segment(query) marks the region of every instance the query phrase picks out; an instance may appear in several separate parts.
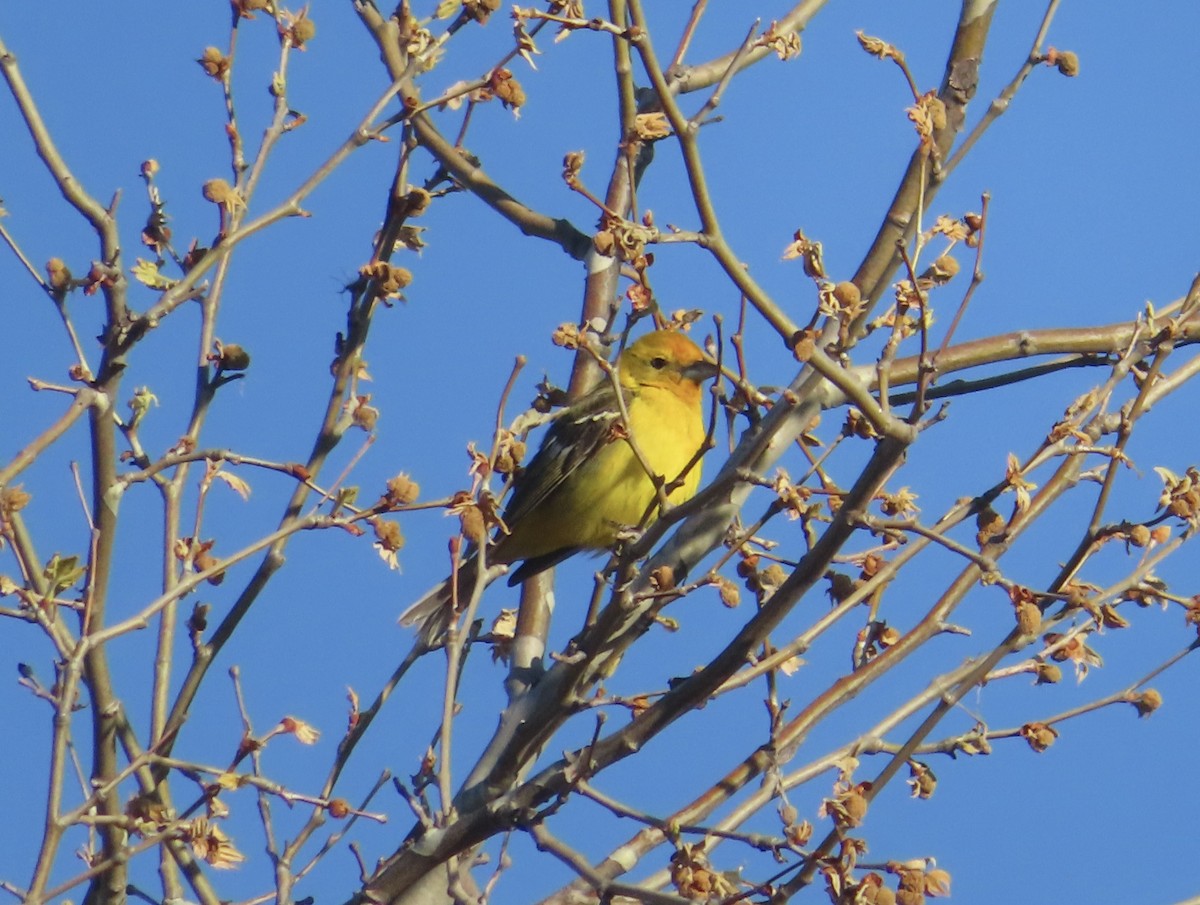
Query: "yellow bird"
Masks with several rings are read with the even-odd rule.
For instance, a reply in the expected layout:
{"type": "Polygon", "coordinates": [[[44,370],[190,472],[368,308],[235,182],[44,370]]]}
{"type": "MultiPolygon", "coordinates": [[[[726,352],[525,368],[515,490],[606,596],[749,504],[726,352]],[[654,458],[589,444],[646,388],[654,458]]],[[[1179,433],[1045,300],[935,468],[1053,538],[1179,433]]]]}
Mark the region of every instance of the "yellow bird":
{"type": "MultiPolygon", "coordinates": [[[[696,344],[679,332],[658,331],[646,334],[628,346],[617,360],[617,373],[629,422],[624,425],[613,382],[607,378],[557,416],[528,468],[517,479],[502,518],[509,531],[495,536],[485,556],[488,565],[524,562],[509,578],[509,585],[524,580],[583,550],[600,551],[612,548],[621,530],[639,524],[656,499],[655,485],[633,449],[635,443],[653,474],[668,482],[676,481],[702,450],[705,440],[701,382],[715,375],[717,369],[696,344]]],[[[449,578],[401,614],[401,625],[418,627],[423,639],[432,646],[440,643],[451,618],[449,578]]],[[[477,561],[473,549],[465,556],[457,576],[459,601],[467,601],[475,584],[477,561]]],[[[702,474],[697,460],[668,497],[672,503],[680,504],[695,495],[702,474]]]]}

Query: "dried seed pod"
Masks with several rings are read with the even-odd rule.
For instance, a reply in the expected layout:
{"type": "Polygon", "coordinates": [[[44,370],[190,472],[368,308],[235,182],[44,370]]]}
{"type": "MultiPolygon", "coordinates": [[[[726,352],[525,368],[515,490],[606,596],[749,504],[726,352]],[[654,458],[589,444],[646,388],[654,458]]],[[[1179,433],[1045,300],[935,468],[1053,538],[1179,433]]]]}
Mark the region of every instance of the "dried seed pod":
{"type": "Polygon", "coordinates": [[[1039,662],[1036,668],[1036,680],[1035,684],[1055,684],[1061,681],[1062,677],[1062,670],[1057,664],[1053,663],[1039,662]]]}
{"type": "Polygon", "coordinates": [[[1151,539],[1151,530],[1144,524],[1133,525],[1128,532],[1127,536],[1129,541],[1133,546],[1141,548],[1147,546],[1151,539]]]}
{"type": "Polygon", "coordinates": [[[223,55],[219,49],[213,46],[205,47],[205,49],[201,57],[196,61],[207,75],[219,81],[224,77],[229,67],[228,58],[223,55]]]}
{"type": "Polygon", "coordinates": [[[243,371],[248,368],[251,360],[249,353],[241,346],[237,344],[222,344],[219,349],[217,363],[220,370],[225,371],[243,371]]]}
{"type": "Polygon", "coordinates": [[[836,284],[832,290],[833,294],[843,309],[850,310],[857,309],[861,302],[861,291],[857,285],[849,281],[843,281],[836,284]]]}
{"type": "Polygon", "coordinates": [[[387,491],[385,498],[389,506],[395,507],[407,505],[413,502],[418,498],[420,489],[419,484],[411,479],[406,473],[400,473],[387,481],[387,491]]]}
{"type": "Polygon", "coordinates": [[[45,266],[49,285],[54,292],[58,294],[65,293],[71,286],[73,278],[71,272],[62,259],[56,257],[50,259],[45,266]]]}
{"type": "Polygon", "coordinates": [[[1079,73],[1079,59],[1077,53],[1070,51],[1058,51],[1055,55],[1054,64],[1060,73],[1068,77],[1076,77],[1079,73]]]}
{"type": "Polygon", "coordinates": [[[289,32],[293,43],[298,48],[303,48],[306,43],[316,36],[316,27],[314,22],[303,13],[294,22],[289,32]]]}
{"type": "Polygon", "coordinates": [[[1016,620],[1019,631],[1025,635],[1034,635],[1040,630],[1042,617],[1041,611],[1037,605],[1030,601],[1024,601],[1016,606],[1016,620]]]}
{"type": "Polygon", "coordinates": [[[1156,690],[1151,688],[1144,691],[1135,697],[1131,702],[1136,709],[1139,717],[1145,717],[1151,714],[1161,706],[1163,701],[1161,693],[1156,690]]]}
{"type": "Polygon", "coordinates": [[[1041,722],[1031,722],[1022,726],[1020,733],[1034,751],[1038,753],[1042,753],[1053,744],[1059,734],[1053,727],[1041,722]]]}

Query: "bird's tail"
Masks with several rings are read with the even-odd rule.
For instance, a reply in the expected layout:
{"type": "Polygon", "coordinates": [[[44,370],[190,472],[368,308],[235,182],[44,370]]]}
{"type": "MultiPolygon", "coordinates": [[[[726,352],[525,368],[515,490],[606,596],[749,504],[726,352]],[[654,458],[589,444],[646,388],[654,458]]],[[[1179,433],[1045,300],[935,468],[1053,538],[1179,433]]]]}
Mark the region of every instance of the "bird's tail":
{"type": "MultiPolygon", "coordinates": [[[[415,628],[421,642],[431,650],[445,645],[447,631],[452,623],[467,606],[476,590],[479,573],[477,556],[471,555],[462,561],[455,574],[440,582],[404,611],[399,618],[400,625],[407,628],[415,628]],[[457,594],[453,594],[452,581],[457,583],[457,594]]],[[[488,565],[480,591],[507,570],[507,565],[488,565]]]]}

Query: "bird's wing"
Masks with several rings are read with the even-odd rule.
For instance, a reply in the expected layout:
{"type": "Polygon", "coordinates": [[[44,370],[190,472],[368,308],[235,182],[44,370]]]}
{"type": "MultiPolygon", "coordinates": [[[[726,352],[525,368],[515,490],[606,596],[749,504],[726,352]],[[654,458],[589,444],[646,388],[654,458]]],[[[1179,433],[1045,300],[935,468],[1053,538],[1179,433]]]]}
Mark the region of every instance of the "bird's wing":
{"type": "Polygon", "coordinates": [[[519,567],[508,574],[507,586],[512,587],[522,583],[548,569],[552,568],[581,551],[581,547],[566,547],[554,552],[537,557],[525,559],[519,567]]]}
{"type": "MultiPolygon", "coordinates": [[[[613,425],[620,416],[613,387],[606,381],[563,411],[550,428],[533,460],[514,488],[513,494],[503,514],[504,523],[514,525],[552,496],[575,471],[614,439],[613,425]]],[[[625,390],[627,405],[630,393],[625,390]]]]}
{"type": "MultiPolygon", "coordinates": [[[[457,581],[459,606],[464,609],[474,592],[478,574],[478,558],[471,552],[460,563],[456,576],[449,577],[431,589],[402,613],[398,622],[405,627],[417,627],[420,640],[432,650],[445,644],[446,633],[451,620],[457,615],[452,608],[452,596],[451,581],[457,581]]],[[[483,582],[485,586],[504,573],[507,567],[503,565],[489,565],[483,577],[483,582]]]]}

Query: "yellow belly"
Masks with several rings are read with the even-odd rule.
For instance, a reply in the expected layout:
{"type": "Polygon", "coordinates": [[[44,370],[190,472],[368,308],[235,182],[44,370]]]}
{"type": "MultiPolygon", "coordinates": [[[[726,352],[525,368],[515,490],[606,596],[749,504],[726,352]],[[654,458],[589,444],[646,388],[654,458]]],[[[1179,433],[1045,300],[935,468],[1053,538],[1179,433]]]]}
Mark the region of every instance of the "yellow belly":
{"type": "MultiPolygon", "coordinates": [[[[568,477],[558,489],[539,506],[525,515],[504,543],[507,561],[539,557],[566,548],[602,549],[612,546],[620,529],[638,525],[655,499],[655,487],[627,441],[616,438],[568,477]]],[[[699,451],[705,437],[701,411],[671,393],[655,388],[644,388],[630,402],[628,410],[632,435],[652,470],[669,482],[675,479],[699,451]]],[[[700,482],[701,470],[698,461],[668,499],[677,504],[692,498],[700,482]]]]}

